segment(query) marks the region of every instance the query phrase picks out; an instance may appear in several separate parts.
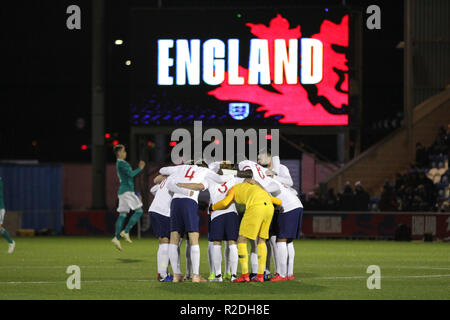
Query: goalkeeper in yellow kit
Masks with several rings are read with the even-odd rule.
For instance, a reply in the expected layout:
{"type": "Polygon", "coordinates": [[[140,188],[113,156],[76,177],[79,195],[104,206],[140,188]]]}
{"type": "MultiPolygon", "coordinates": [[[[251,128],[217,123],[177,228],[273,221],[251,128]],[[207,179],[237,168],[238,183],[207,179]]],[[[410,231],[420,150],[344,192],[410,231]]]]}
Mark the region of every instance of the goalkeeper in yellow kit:
{"type": "Polygon", "coordinates": [[[241,183],[236,185],[231,188],[224,199],[212,205],[212,210],[219,210],[227,208],[233,201],[239,204],[245,205],[246,209],[239,228],[238,247],[239,260],[242,273],[240,277],[232,282],[250,282],[248,271],[248,262],[247,239],[256,240],[258,237],[258,275],[251,281],[264,282],[264,272],[266,263],[267,253],[265,240],[269,238],[269,229],[274,211],[274,205],[281,206],[281,200],[270,195],[252,179],[246,179],[241,183]]]}

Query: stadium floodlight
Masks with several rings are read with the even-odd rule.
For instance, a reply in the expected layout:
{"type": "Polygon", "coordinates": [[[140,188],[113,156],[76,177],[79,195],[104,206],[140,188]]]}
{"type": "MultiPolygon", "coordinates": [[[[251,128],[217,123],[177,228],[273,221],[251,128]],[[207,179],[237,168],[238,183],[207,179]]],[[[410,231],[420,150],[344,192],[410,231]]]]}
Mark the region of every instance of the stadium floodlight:
{"type": "Polygon", "coordinates": [[[116,44],[114,45],[122,45],[123,44],[123,40],[119,39],[116,39],[114,43],[116,44]]]}

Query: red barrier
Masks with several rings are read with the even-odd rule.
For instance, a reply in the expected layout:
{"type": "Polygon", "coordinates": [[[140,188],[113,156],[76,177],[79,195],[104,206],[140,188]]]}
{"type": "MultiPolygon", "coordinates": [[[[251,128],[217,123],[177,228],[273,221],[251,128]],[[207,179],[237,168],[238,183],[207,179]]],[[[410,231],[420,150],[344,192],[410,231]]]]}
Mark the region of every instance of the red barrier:
{"type": "Polygon", "coordinates": [[[402,224],[410,228],[413,239],[423,239],[425,234],[431,234],[436,238],[441,239],[450,238],[450,213],[397,212],[352,212],[348,213],[336,212],[310,212],[304,212],[302,227],[302,232],[304,236],[311,237],[343,237],[394,238],[398,226],[402,224]]]}
{"type": "MultiPolygon", "coordinates": [[[[441,239],[450,238],[450,213],[427,213],[415,212],[411,213],[395,212],[352,212],[348,213],[336,212],[314,212],[308,211],[303,214],[302,231],[303,236],[308,237],[342,237],[365,238],[394,238],[397,229],[401,224],[405,225],[411,229],[411,234],[413,239],[423,239],[425,234],[432,234],[434,238],[441,239]]],[[[114,223],[117,215],[103,210],[92,211],[65,211],[64,216],[64,233],[67,235],[89,235],[93,234],[106,235],[114,233],[114,223]]],[[[208,233],[208,216],[206,211],[199,211],[200,219],[200,234],[206,236],[208,233]]]]}
{"type": "Polygon", "coordinates": [[[84,235],[101,234],[106,235],[111,233],[111,231],[108,231],[107,214],[107,210],[93,210],[89,211],[64,211],[64,234],[69,235],[84,235]]]}

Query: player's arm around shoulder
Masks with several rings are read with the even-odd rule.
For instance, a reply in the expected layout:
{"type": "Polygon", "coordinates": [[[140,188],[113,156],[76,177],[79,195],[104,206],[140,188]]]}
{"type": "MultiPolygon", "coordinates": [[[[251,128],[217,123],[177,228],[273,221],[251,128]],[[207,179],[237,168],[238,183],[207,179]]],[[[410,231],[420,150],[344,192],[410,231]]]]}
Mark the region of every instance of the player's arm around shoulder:
{"type": "Polygon", "coordinates": [[[234,185],[228,192],[225,198],[222,200],[211,206],[213,211],[218,210],[224,209],[228,207],[231,204],[235,197],[235,196],[236,189],[234,185]]]}
{"type": "Polygon", "coordinates": [[[283,184],[288,185],[286,186],[292,187],[293,185],[294,184],[288,168],[286,166],[282,165],[281,165],[279,174],[276,177],[275,175],[275,179],[283,184]]]}
{"type": "Polygon", "coordinates": [[[155,195],[158,190],[160,186],[159,184],[155,184],[150,190],[150,192],[154,197],[155,195]]]}
{"type": "Polygon", "coordinates": [[[176,172],[177,171],[179,167],[177,166],[165,166],[167,167],[163,167],[159,170],[159,174],[168,176],[176,172]]]}
{"type": "Polygon", "coordinates": [[[205,185],[202,183],[177,183],[176,185],[179,187],[188,189],[196,191],[202,191],[206,189],[205,185]]]}
{"type": "Polygon", "coordinates": [[[282,205],[282,201],[278,198],[271,196],[270,195],[272,203],[277,206],[281,206],[282,205]]]}
{"type": "Polygon", "coordinates": [[[208,170],[206,176],[207,178],[216,183],[222,184],[232,179],[234,177],[231,175],[220,175],[216,173],[209,169],[206,170],[208,170]]]}

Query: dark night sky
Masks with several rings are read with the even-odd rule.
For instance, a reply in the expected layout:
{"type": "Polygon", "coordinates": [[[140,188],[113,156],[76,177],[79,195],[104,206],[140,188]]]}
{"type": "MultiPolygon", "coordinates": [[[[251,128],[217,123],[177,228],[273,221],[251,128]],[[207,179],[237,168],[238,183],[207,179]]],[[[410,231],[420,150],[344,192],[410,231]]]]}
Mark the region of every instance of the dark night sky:
{"type": "MultiPolygon", "coordinates": [[[[90,145],[91,135],[91,0],[45,0],[23,1],[4,0],[0,10],[2,62],[0,76],[0,96],[1,100],[0,115],[0,159],[37,159],[42,162],[79,161],[90,161],[90,152],[80,150],[82,144],[90,145]],[[82,29],[75,31],[66,29],[66,8],[74,3],[81,7],[82,29]],[[84,128],[76,128],[77,119],[84,119],[84,128]]],[[[363,51],[364,99],[363,120],[366,128],[376,121],[395,116],[402,108],[402,92],[403,52],[395,47],[403,37],[403,0],[390,1],[346,1],[347,5],[358,5],[364,8],[371,4],[379,4],[382,12],[382,29],[370,31],[364,28],[363,51]]],[[[112,46],[113,40],[120,37],[126,43],[128,36],[128,9],[134,6],[156,7],[157,1],[130,0],[126,1],[106,1],[106,39],[111,49],[106,61],[108,66],[105,128],[107,132],[117,133],[119,141],[127,143],[129,126],[128,121],[129,69],[123,62],[132,58],[126,46],[112,46]]],[[[238,6],[266,5],[269,1],[200,1],[192,2],[180,1],[162,1],[162,7],[203,5],[208,6],[238,6]]],[[[326,137],[305,137],[303,142],[332,158],[335,151],[334,140],[326,137]]],[[[280,7],[284,5],[342,5],[343,1],[330,1],[271,1],[280,7]]],[[[365,147],[374,142],[365,140],[365,147]]]]}

